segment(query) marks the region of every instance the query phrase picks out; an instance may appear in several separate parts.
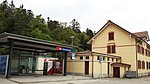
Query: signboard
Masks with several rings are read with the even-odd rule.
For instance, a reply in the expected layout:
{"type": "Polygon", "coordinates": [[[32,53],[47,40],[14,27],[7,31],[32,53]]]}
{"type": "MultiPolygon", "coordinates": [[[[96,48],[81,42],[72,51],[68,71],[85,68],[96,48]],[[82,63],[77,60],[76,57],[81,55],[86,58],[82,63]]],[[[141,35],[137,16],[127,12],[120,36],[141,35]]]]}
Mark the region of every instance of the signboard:
{"type": "Polygon", "coordinates": [[[7,55],[0,55],[0,74],[3,74],[4,75],[6,71],[7,63],[8,58],[7,55]]]}
{"type": "Polygon", "coordinates": [[[98,61],[102,62],[103,61],[103,57],[101,56],[100,55],[100,60],[98,61]]]}
{"type": "Polygon", "coordinates": [[[75,53],[72,53],[72,58],[74,61],[75,57],[75,53]]]}
{"type": "Polygon", "coordinates": [[[72,49],[66,48],[62,48],[63,52],[64,51],[72,52],[72,49]]]}
{"type": "Polygon", "coordinates": [[[57,46],[56,49],[57,50],[67,51],[68,52],[72,52],[72,49],[68,48],[62,48],[61,46],[57,46]]]}
{"type": "Polygon", "coordinates": [[[57,45],[56,50],[62,50],[62,47],[58,46],[57,45]]]}

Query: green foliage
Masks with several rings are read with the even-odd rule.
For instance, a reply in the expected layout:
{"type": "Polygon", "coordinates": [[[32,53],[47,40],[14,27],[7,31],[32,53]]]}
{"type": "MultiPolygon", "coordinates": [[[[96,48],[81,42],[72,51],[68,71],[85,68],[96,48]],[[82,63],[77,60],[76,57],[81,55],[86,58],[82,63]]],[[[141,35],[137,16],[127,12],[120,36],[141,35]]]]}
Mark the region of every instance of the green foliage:
{"type": "Polygon", "coordinates": [[[31,32],[31,36],[35,38],[46,40],[51,40],[51,37],[49,35],[42,33],[42,31],[37,28],[35,29],[31,32]]]}
{"type": "Polygon", "coordinates": [[[88,29],[87,28],[86,32],[81,32],[80,29],[80,23],[75,19],[73,19],[70,23],[70,27],[69,25],[68,27],[66,22],[62,22],[54,20],[50,20],[49,16],[47,19],[47,23],[42,17],[42,15],[39,15],[35,16],[31,10],[26,10],[22,4],[19,8],[16,8],[12,0],[10,4],[6,1],[8,0],[4,0],[0,5],[0,33],[5,32],[7,32],[22,35],[28,36],[36,38],[45,40],[54,41],[62,43],[71,45],[72,41],[71,36],[74,36],[73,40],[73,44],[74,46],[78,46],[78,51],[86,50],[90,50],[90,46],[86,44],[88,43],[87,42],[93,35],[93,34],[92,30],[88,29]]]}

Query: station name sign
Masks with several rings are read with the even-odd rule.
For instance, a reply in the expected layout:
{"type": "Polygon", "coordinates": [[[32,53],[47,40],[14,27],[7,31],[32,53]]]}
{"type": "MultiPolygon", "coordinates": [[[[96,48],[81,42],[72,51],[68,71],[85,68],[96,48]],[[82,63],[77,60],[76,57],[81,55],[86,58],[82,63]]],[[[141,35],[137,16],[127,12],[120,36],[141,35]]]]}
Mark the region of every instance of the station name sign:
{"type": "Polygon", "coordinates": [[[68,52],[72,52],[72,49],[68,48],[64,48],[60,46],[57,46],[56,49],[57,50],[67,51],[68,52]]]}

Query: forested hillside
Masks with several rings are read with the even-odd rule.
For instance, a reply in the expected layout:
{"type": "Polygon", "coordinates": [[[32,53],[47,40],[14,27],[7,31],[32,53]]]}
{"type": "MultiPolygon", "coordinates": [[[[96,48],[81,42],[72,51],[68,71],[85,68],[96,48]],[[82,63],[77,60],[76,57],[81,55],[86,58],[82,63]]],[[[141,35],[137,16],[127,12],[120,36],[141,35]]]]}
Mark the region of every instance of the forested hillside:
{"type": "Polygon", "coordinates": [[[0,2],[0,33],[6,32],[11,33],[22,35],[23,35],[40,39],[52,41],[58,42],[66,44],[71,44],[71,36],[74,36],[74,45],[77,46],[78,46],[78,51],[89,50],[91,49],[89,45],[87,45],[87,41],[93,36],[93,31],[88,28],[87,28],[85,32],[80,31],[80,23],[75,19],[74,19],[68,23],[62,21],[52,20],[48,17],[46,20],[42,18],[42,14],[40,15],[35,15],[32,10],[29,10],[25,9],[23,5],[19,5],[21,6],[17,8],[13,2],[12,0],[11,3],[8,3],[7,0],[0,2]]]}

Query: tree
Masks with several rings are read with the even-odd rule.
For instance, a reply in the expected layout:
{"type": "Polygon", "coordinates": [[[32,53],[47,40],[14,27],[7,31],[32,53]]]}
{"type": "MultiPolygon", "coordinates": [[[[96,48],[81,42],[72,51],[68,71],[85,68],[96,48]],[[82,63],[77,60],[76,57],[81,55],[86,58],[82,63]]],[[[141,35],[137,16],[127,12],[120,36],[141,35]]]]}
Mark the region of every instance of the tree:
{"type": "Polygon", "coordinates": [[[72,28],[75,33],[81,33],[80,28],[80,24],[78,22],[78,20],[77,22],[74,18],[70,23],[72,28]]]}
{"type": "Polygon", "coordinates": [[[42,31],[37,28],[35,29],[31,32],[31,36],[35,38],[46,40],[49,40],[50,42],[51,38],[49,35],[42,33],[42,31]]]}
{"type": "Polygon", "coordinates": [[[87,42],[93,35],[93,31],[88,28],[87,28],[86,32],[81,32],[80,30],[80,26],[79,22],[75,19],[73,19],[70,23],[70,27],[69,25],[68,27],[66,22],[62,22],[55,20],[50,20],[49,16],[46,23],[45,21],[42,17],[42,15],[40,15],[34,16],[34,12],[33,14],[32,10],[28,10],[24,8],[23,3],[18,9],[14,4],[12,0],[10,4],[6,1],[8,0],[4,0],[0,5],[0,33],[5,32],[11,33],[28,36],[40,39],[49,40],[50,40],[67,44],[71,45],[71,40],[70,36],[74,36],[75,37],[73,41],[74,41],[74,46],[78,46],[78,49],[79,51],[84,50],[90,50],[90,46],[86,44],[88,43],[87,42]]]}
{"type": "Polygon", "coordinates": [[[47,22],[49,30],[53,31],[55,29],[60,28],[60,25],[58,21],[54,20],[55,21],[51,20],[50,19],[48,16],[48,21],[47,22]]]}
{"type": "Polygon", "coordinates": [[[91,38],[92,38],[94,34],[92,30],[88,28],[86,30],[86,35],[87,35],[91,38]]]}
{"type": "Polygon", "coordinates": [[[87,33],[83,32],[81,33],[80,33],[78,37],[80,41],[79,44],[80,44],[79,46],[82,50],[86,51],[84,50],[91,50],[91,46],[86,43],[89,41],[89,36],[85,34],[87,33]]]}

